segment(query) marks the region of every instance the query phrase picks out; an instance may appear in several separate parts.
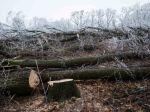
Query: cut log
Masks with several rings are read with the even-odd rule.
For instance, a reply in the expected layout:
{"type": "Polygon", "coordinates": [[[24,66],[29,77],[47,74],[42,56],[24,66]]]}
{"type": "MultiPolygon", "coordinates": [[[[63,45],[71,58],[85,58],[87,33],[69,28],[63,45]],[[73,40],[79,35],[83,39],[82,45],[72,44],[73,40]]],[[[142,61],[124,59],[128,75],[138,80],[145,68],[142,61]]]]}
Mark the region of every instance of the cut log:
{"type": "Polygon", "coordinates": [[[47,93],[48,102],[49,101],[62,101],[70,98],[74,96],[75,97],[80,97],[80,92],[75,83],[73,79],[62,79],[64,80],[50,81],[48,83],[49,87],[47,93]]]}
{"type": "MultiPolygon", "coordinates": [[[[93,79],[110,80],[135,80],[150,79],[150,67],[144,67],[142,68],[134,68],[130,69],[130,70],[113,68],[109,69],[92,69],[74,70],[60,71],[52,72],[48,71],[44,71],[40,74],[42,79],[43,83],[47,83],[51,77],[51,80],[69,79],[80,80],[89,80],[93,79]]],[[[6,92],[7,90],[11,93],[9,94],[24,95],[30,95],[32,94],[34,89],[30,87],[29,82],[29,80],[30,70],[27,70],[23,71],[13,71],[8,74],[10,74],[7,80],[5,79],[7,78],[0,78],[0,90],[4,90],[4,88],[6,92]]]]}
{"type": "Polygon", "coordinates": [[[6,79],[8,80],[4,79],[1,79],[0,84],[0,91],[1,93],[0,94],[10,95],[14,95],[14,94],[18,96],[23,96],[32,95],[33,89],[29,87],[28,79],[24,77],[25,78],[18,78],[6,79]]]}
{"type": "MultiPolygon", "coordinates": [[[[7,78],[5,77],[1,77],[0,80],[0,92],[6,94],[4,95],[9,95],[9,94],[13,95],[14,94],[18,96],[21,96],[32,95],[34,90],[33,87],[37,86],[37,83],[36,86],[34,80],[39,78],[36,77],[35,79],[36,74],[35,75],[34,71],[31,71],[31,74],[29,70],[28,71],[18,70],[20,71],[15,71],[9,72],[10,76],[9,74],[7,78]],[[30,75],[30,80],[29,78],[30,75]],[[32,79],[33,77],[34,79],[32,79]]],[[[37,79],[36,81],[38,81],[37,79]]]]}
{"type": "MultiPolygon", "coordinates": [[[[101,63],[113,61],[116,57],[117,58],[121,60],[122,59],[137,59],[150,58],[150,54],[147,52],[135,53],[137,52],[125,52],[123,53],[111,54],[99,56],[100,57],[88,57],[78,58],[63,60],[37,60],[37,63],[39,67],[43,67],[47,68],[45,67],[52,68],[63,68],[72,67],[76,67],[84,65],[90,65],[99,64],[101,63]]],[[[3,61],[1,65],[4,66],[18,65],[22,67],[35,67],[37,66],[35,62],[35,60],[31,59],[27,59],[29,60],[7,60],[3,61]]]]}
{"type": "Polygon", "coordinates": [[[112,68],[106,69],[107,68],[103,69],[91,69],[75,70],[62,71],[50,72],[46,72],[48,71],[43,72],[41,76],[42,76],[43,83],[44,82],[45,82],[49,80],[50,77],[52,81],[53,80],[57,80],[61,79],[70,78],[76,80],[87,80],[94,79],[111,80],[139,80],[148,78],[149,80],[150,76],[150,69],[149,67],[145,67],[143,68],[133,68],[129,70],[123,69],[112,68]]]}

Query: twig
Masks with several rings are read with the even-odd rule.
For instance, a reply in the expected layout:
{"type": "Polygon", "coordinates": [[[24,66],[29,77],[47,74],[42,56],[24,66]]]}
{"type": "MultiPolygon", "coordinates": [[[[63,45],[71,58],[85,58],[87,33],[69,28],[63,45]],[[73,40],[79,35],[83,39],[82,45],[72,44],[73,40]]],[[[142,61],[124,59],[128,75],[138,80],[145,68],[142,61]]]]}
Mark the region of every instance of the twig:
{"type": "Polygon", "coordinates": [[[36,59],[35,61],[37,68],[38,74],[42,85],[42,89],[43,89],[46,102],[47,102],[46,90],[45,90],[43,81],[42,80],[40,73],[41,73],[39,70],[38,64],[36,59]]]}

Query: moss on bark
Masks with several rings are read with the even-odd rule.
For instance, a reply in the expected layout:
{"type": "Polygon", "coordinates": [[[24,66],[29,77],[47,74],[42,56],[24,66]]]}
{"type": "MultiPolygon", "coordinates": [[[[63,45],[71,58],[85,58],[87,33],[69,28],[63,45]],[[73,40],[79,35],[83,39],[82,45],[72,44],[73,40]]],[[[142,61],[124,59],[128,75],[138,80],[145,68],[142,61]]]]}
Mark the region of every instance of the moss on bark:
{"type": "MultiPolygon", "coordinates": [[[[111,54],[99,56],[100,57],[88,57],[78,58],[63,60],[37,60],[37,63],[39,67],[43,67],[47,68],[45,67],[52,68],[60,68],[75,67],[85,65],[90,65],[99,64],[101,63],[113,61],[116,57],[117,58],[121,60],[122,59],[137,59],[150,58],[150,57],[149,53],[145,52],[141,52],[140,54],[135,52],[125,52],[123,53],[111,54]]],[[[3,61],[1,65],[3,66],[18,65],[22,67],[35,67],[37,66],[34,59],[29,59],[25,60],[7,60],[3,61]]]]}

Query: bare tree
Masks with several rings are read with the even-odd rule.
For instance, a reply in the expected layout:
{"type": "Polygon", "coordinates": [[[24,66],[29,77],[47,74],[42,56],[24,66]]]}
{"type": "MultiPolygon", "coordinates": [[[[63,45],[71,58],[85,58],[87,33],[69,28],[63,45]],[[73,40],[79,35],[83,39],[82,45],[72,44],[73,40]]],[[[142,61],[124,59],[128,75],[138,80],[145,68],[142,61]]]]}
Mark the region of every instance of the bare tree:
{"type": "Polygon", "coordinates": [[[17,30],[21,30],[26,28],[24,20],[25,17],[22,12],[13,13],[11,10],[8,14],[7,19],[7,21],[10,25],[11,26],[15,29],[17,30]]]}
{"type": "Polygon", "coordinates": [[[103,16],[104,18],[104,11],[100,9],[96,11],[96,15],[97,21],[96,19],[97,23],[98,28],[99,27],[103,27],[104,25],[103,20],[104,22],[103,18],[104,20],[103,16]]]}
{"type": "Polygon", "coordinates": [[[114,21],[116,14],[116,10],[111,9],[107,8],[109,9],[106,9],[105,14],[106,24],[106,28],[110,28],[112,24],[113,20],[114,21]]]}
{"type": "Polygon", "coordinates": [[[60,19],[62,20],[52,22],[51,21],[50,26],[55,27],[55,28],[66,32],[69,31],[74,30],[73,25],[70,20],[71,19],[60,19]]]}
{"type": "Polygon", "coordinates": [[[32,29],[36,29],[43,30],[45,29],[45,26],[49,25],[49,21],[48,23],[47,19],[43,18],[34,17],[30,22],[30,26],[32,29]]]}
{"type": "Polygon", "coordinates": [[[96,23],[96,12],[97,11],[93,10],[88,13],[88,17],[87,18],[89,19],[88,24],[89,22],[88,26],[94,27],[96,23]]]}
{"type": "Polygon", "coordinates": [[[76,25],[77,29],[80,29],[86,26],[88,20],[87,16],[88,17],[87,11],[86,13],[84,10],[80,10],[82,11],[76,11],[72,13],[71,18],[72,22],[76,25]]]}

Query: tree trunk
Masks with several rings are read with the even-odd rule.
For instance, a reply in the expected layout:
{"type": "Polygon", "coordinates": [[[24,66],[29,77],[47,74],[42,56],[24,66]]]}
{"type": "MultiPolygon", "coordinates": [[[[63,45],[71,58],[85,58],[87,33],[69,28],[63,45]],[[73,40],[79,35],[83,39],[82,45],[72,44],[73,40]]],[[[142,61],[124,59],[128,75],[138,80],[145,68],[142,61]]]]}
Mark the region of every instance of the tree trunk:
{"type": "Polygon", "coordinates": [[[47,94],[48,101],[62,101],[70,98],[74,96],[75,97],[80,97],[80,92],[75,83],[73,79],[62,79],[64,80],[50,81],[48,82],[48,86],[49,84],[47,94]]]}
{"type": "Polygon", "coordinates": [[[25,70],[17,70],[4,73],[7,75],[4,77],[0,77],[0,92],[6,94],[4,95],[9,95],[9,94],[13,95],[14,94],[18,96],[22,96],[31,95],[33,94],[34,90],[31,86],[30,88],[29,82],[30,70],[29,70],[23,69],[25,70]]]}
{"type": "MultiPolygon", "coordinates": [[[[141,79],[150,78],[150,69],[149,67],[146,67],[142,68],[133,68],[129,70],[123,69],[112,68],[110,69],[90,69],[76,70],[58,71],[52,72],[48,71],[44,71],[40,73],[43,83],[47,83],[49,80],[49,79],[53,80],[66,79],[83,80],[99,79],[104,80],[134,80],[141,79]]],[[[30,87],[29,82],[29,80],[30,70],[23,70],[19,71],[13,71],[8,74],[10,74],[6,81],[6,77],[2,78],[1,76],[0,81],[0,90],[3,90],[8,91],[11,93],[9,94],[24,95],[30,95],[33,93],[34,89],[30,87]]],[[[36,82],[33,84],[37,84],[36,82]]],[[[36,79],[35,81],[37,81],[36,79]]],[[[0,91],[2,92],[4,91],[0,91]]]]}
{"type": "MultiPolygon", "coordinates": [[[[137,59],[150,58],[150,57],[149,53],[145,52],[141,52],[139,55],[139,53],[131,52],[123,52],[125,53],[120,53],[114,54],[104,55],[97,57],[88,57],[78,58],[63,60],[37,60],[37,63],[39,67],[43,67],[47,68],[45,67],[52,68],[63,68],[72,67],[76,67],[84,65],[90,65],[99,64],[101,63],[113,61],[116,57],[117,58],[121,60],[122,59],[137,59]]],[[[27,59],[29,60],[7,60],[3,61],[1,65],[3,66],[18,65],[22,67],[35,67],[37,66],[35,62],[35,60],[31,59],[27,59]]]]}
{"type": "Polygon", "coordinates": [[[146,68],[133,68],[129,70],[123,69],[112,68],[110,69],[92,69],[76,70],[59,71],[53,72],[46,72],[48,71],[43,72],[41,76],[42,76],[42,78],[43,82],[48,81],[50,77],[53,80],[55,80],[67,78],[71,78],[75,80],[84,80],[97,79],[108,80],[106,79],[111,80],[138,80],[146,78],[150,78],[150,68],[148,67],[144,67],[146,68]]]}
{"type": "Polygon", "coordinates": [[[33,89],[29,87],[28,79],[24,77],[25,78],[16,78],[12,79],[14,78],[6,80],[1,78],[0,81],[0,90],[1,94],[9,95],[13,95],[14,94],[18,96],[21,96],[32,95],[33,91],[33,89]]]}

